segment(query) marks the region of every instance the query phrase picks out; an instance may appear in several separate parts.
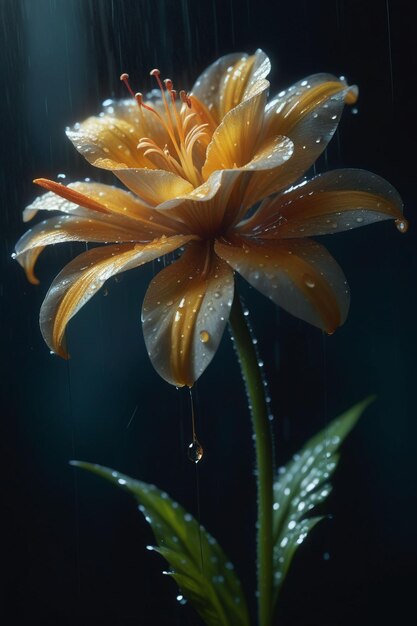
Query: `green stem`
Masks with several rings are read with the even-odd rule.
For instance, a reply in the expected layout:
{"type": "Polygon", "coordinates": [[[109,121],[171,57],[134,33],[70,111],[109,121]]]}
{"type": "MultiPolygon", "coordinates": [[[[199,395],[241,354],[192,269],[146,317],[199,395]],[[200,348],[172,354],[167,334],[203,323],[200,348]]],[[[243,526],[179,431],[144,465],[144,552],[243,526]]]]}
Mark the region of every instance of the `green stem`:
{"type": "Polygon", "coordinates": [[[271,626],[272,614],[272,554],[273,548],[272,533],[273,477],[272,442],[267,409],[265,399],[263,382],[256,353],[248,327],[245,320],[239,296],[236,292],[231,311],[230,324],[250,405],[253,430],[255,437],[257,487],[258,495],[257,554],[258,600],[258,626],[271,626]]]}

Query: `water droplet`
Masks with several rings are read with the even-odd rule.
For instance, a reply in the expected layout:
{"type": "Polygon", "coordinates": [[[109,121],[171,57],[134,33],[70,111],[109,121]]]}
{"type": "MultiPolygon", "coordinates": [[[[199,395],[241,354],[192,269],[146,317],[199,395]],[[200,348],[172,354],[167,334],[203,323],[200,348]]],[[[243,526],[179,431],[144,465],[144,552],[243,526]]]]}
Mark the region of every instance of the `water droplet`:
{"type": "Polygon", "coordinates": [[[203,330],[199,332],[200,341],[203,343],[207,343],[210,339],[210,335],[207,330],[203,330]]]}
{"type": "Polygon", "coordinates": [[[305,274],[303,277],[304,282],[306,286],[312,289],[313,288],[317,285],[316,284],[312,276],[308,274],[305,274]]]}
{"type": "Polygon", "coordinates": [[[403,233],[407,232],[408,228],[408,221],[405,219],[397,219],[396,221],[395,219],[395,224],[398,230],[402,233],[403,233]]]}
{"type": "Polygon", "coordinates": [[[192,443],[189,444],[187,454],[189,460],[196,464],[202,459],[204,452],[203,448],[197,439],[194,439],[192,443]]]}
{"type": "Polygon", "coordinates": [[[185,605],[187,601],[182,594],[178,594],[176,598],[178,602],[182,605],[185,605]]]}

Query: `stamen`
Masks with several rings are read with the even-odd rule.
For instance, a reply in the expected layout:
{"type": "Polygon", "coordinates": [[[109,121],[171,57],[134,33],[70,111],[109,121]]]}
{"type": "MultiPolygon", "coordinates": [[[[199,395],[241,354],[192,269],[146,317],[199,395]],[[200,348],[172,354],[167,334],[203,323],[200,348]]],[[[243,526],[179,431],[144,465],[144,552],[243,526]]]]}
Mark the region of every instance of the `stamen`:
{"type": "Polygon", "coordinates": [[[166,88],[170,93],[173,89],[173,83],[171,79],[165,79],[164,82],[166,88]]]}
{"type": "MultiPolygon", "coordinates": [[[[146,157],[159,157],[169,170],[191,182],[197,188],[202,182],[201,173],[196,166],[193,159],[193,147],[197,141],[201,141],[203,146],[207,145],[210,136],[206,131],[208,124],[198,122],[206,119],[197,111],[188,111],[192,106],[192,100],[183,89],[178,93],[173,87],[173,81],[169,78],[160,81],[160,69],[154,68],[149,74],[156,79],[160,90],[165,114],[158,108],[145,103],[141,92],[134,93],[129,82],[129,75],[125,73],[121,74],[120,80],[125,83],[126,87],[138,106],[142,117],[143,108],[152,113],[158,120],[170,139],[172,146],[159,147],[151,138],[145,136],[141,137],[137,145],[138,149],[143,150],[146,157]],[[182,106],[178,107],[177,96],[181,98],[182,106]]],[[[147,126],[143,117],[143,129],[147,126]]]]}
{"type": "Polygon", "coordinates": [[[191,108],[191,101],[188,95],[184,90],[181,90],[179,94],[182,101],[184,103],[189,107],[187,108],[191,108]]]}
{"type": "Polygon", "coordinates": [[[135,95],[129,83],[129,75],[126,73],[122,73],[120,76],[120,80],[125,83],[126,86],[129,92],[134,99],[136,99],[135,95]]]}

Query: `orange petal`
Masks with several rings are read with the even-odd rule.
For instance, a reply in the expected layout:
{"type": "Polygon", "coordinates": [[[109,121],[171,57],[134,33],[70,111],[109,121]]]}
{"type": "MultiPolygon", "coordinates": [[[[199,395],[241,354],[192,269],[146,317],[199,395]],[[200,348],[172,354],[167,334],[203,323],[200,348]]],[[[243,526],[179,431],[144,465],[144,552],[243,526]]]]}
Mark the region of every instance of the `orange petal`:
{"type": "MultiPolygon", "coordinates": [[[[282,92],[268,104],[265,119],[265,132],[268,137],[272,138],[278,135],[289,137],[294,142],[294,153],[290,160],[277,170],[271,178],[266,189],[268,195],[274,193],[295,182],[306,172],[322,153],[333,136],[339,122],[345,103],[355,101],[355,88],[347,86],[345,82],[327,74],[317,74],[297,83],[287,90],[282,92]]],[[[254,176],[247,196],[256,198],[256,190],[258,183],[258,177],[254,176]]]]}
{"type": "Polygon", "coordinates": [[[73,241],[96,242],[140,242],[139,232],[134,232],[109,222],[87,219],[69,215],[64,215],[41,222],[25,233],[17,243],[15,251],[16,259],[25,270],[28,280],[34,284],[40,283],[34,273],[34,266],[41,251],[48,245],[65,242],[73,241]]]}
{"type": "Polygon", "coordinates": [[[180,259],[161,271],[152,281],[145,296],[142,313],[142,318],[145,341],[150,358],[156,370],[165,380],[177,386],[192,385],[202,373],[212,359],[217,349],[228,319],[234,291],[233,273],[230,267],[215,255],[205,243],[195,242],[188,247],[180,259]]]}
{"type": "Polygon", "coordinates": [[[356,169],[342,169],[328,172],[315,177],[309,182],[299,185],[288,192],[265,200],[251,219],[240,228],[240,232],[251,232],[255,235],[265,238],[293,238],[323,235],[351,229],[387,219],[403,220],[401,198],[395,189],[384,179],[367,171],[356,169]]]}
{"type": "Polygon", "coordinates": [[[235,237],[228,242],[216,242],[215,251],[247,280],[250,284],[291,314],[331,333],[346,320],[349,304],[349,293],[346,281],[341,269],[324,247],[310,240],[277,241],[235,237]]]}
{"type": "Polygon", "coordinates": [[[261,50],[257,50],[253,56],[241,53],[236,53],[223,56],[205,70],[196,81],[191,92],[191,96],[195,96],[206,106],[218,125],[227,112],[244,100],[256,82],[265,78],[270,70],[269,59],[261,50]]]}
{"type": "Polygon", "coordinates": [[[120,180],[144,202],[153,207],[157,207],[160,204],[168,200],[182,197],[193,191],[194,187],[187,181],[181,177],[167,171],[160,170],[134,169],[114,170],[114,173],[120,180]]]}
{"type": "Polygon", "coordinates": [[[129,192],[113,186],[97,183],[78,182],[72,183],[67,186],[45,179],[37,179],[35,182],[45,188],[49,189],[54,193],[48,193],[35,199],[36,200],[23,211],[24,221],[29,221],[39,210],[52,211],[57,211],[114,224],[123,228],[136,230],[136,240],[149,240],[162,235],[180,234],[178,230],[179,225],[167,216],[161,214],[150,208],[129,192]]]}
{"type": "Polygon", "coordinates": [[[263,119],[267,93],[263,90],[232,109],[224,118],[221,124],[216,130],[208,147],[206,161],[202,170],[203,177],[207,179],[213,171],[239,168],[248,164],[256,154],[259,143],[263,125],[263,119]]]}
{"type": "Polygon", "coordinates": [[[142,244],[109,245],[92,249],[78,256],[66,266],[54,280],[43,303],[40,314],[40,323],[42,335],[52,351],[66,358],[67,356],[64,345],[64,335],[66,327],[69,321],[80,309],[101,287],[107,279],[114,275],[139,266],[147,262],[172,251],[190,241],[191,236],[175,236],[169,238],[163,237],[150,243],[142,244]]]}

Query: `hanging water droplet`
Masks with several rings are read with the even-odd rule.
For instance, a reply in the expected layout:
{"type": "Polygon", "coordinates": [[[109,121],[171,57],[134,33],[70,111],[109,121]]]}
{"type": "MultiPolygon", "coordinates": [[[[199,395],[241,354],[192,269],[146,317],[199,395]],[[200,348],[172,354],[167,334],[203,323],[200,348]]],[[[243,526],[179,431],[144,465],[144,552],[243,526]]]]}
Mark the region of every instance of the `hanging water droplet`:
{"type": "Polygon", "coordinates": [[[187,455],[190,461],[191,461],[196,464],[202,459],[204,453],[203,448],[197,439],[195,439],[189,444],[188,448],[187,455]]]}
{"type": "Polygon", "coordinates": [[[312,276],[308,274],[305,274],[303,277],[304,282],[306,286],[310,288],[314,288],[316,285],[316,284],[312,276]]]}
{"type": "Polygon", "coordinates": [[[200,341],[203,343],[207,343],[210,339],[210,335],[207,330],[203,330],[199,332],[200,341]]]}
{"type": "Polygon", "coordinates": [[[407,232],[408,228],[408,221],[405,219],[397,219],[396,221],[395,219],[395,224],[398,230],[402,233],[403,233],[407,232]]]}

